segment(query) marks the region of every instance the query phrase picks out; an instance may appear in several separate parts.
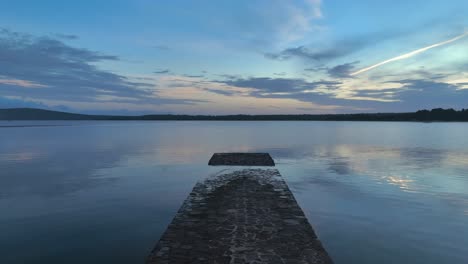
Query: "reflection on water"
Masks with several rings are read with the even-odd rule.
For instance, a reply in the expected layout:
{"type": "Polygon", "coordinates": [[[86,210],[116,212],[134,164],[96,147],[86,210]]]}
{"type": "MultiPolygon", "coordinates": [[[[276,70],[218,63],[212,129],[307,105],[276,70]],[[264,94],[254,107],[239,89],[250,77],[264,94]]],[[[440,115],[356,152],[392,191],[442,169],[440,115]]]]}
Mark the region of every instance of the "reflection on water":
{"type": "Polygon", "coordinates": [[[397,186],[403,190],[410,191],[412,188],[410,184],[411,183],[415,181],[411,179],[404,178],[401,176],[389,176],[385,178],[389,184],[393,184],[396,186],[397,186]]]}
{"type": "Polygon", "coordinates": [[[343,175],[347,175],[351,173],[352,171],[350,166],[351,166],[347,159],[339,158],[329,162],[329,170],[338,174],[343,175]]]}
{"type": "Polygon", "coordinates": [[[269,152],[336,263],[468,263],[465,246],[468,242],[468,141],[464,140],[468,124],[450,123],[430,124],[408,123],[326,122],[37,122],[9,122],[5,124],[0,123],[0,254],[4,263],[84,263],[88,262],[141,263],[197,180],[221,170],[205,165],[213,152],[234,151],[254,151],[269,152]]]}

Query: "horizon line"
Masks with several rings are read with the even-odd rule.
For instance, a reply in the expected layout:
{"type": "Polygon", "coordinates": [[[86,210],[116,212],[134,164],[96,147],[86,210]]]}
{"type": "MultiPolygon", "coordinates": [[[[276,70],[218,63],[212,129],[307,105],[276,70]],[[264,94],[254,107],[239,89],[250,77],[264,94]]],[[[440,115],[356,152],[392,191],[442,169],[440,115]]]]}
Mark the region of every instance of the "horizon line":
{"type": "Polygon", "coordinates": [[[445,108],[439,107],[428,109],[421,109],[412,111],[398,112],[367,112],[345,113],[323,113],[317,114],[307,113],[303,114],[297,113],[293,114],[289,113],[273,114],[223,114],[219,115],[213,114],[175,114],[171,113],[163,114],[136,114],[132,115],[118,114],[94,114],[78,112],[69,112],[61,110],[55,110],[42,108],[20,107],[13,107],[9,108],[0,108],[0,111],[5,110],[34,110],[45,111],[68,114],[89,116],[112,117],[133,117],[156,116],[184,116],[195,117],[199,116],[216,117],[244,116],[302,116],[306,115],[315,116],[338,115],[350,115],[373,114],[401,114],[416,113],[422,111],[445,110],[443,111],[453,110],[457,112],[460,112],[468,110],[468,108],[445,108]]]}

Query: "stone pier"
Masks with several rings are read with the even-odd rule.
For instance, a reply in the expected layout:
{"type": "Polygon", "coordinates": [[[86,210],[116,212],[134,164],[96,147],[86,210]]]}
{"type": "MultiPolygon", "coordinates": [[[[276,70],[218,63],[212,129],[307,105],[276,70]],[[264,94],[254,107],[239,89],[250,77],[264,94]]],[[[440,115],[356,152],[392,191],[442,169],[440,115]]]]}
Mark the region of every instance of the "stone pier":
{"type": "MultiPolygon", "coordinates": [[[[217,174],[197,183],[147,259],[147,263],[281,263],[333,263],[323,247],[305,216],[278,170],[249,167],[224,169],[217,174]]],[[[250,160],[246,163],[262,166],[262,159],[267,166],[272,166],[271,162],[265,154],[257,155],[236,153],[234,154],[215,154],[210,161],[218,160],[211,165],[240,165],[238,161],[243,160],[248,156],[256,160],[250,160]],[[217,155],[221,155],[222,159],[216,159],[217,155]]]]}

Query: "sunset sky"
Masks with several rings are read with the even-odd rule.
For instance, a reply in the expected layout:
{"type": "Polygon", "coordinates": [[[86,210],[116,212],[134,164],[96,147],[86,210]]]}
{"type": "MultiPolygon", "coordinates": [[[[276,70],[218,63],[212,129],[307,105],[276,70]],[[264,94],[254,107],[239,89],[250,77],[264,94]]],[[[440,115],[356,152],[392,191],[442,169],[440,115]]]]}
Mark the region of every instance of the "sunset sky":
{"type": "Polygon", "coordinates": [[[468,0],[357,1],[339,0],[183,1],[178,0],[54,1],[0,0],[0,108],[31,107],[86,113],[127,114],[165,113],[184,114],[262,114],[386,112],[400,112],[434,108],[468,108],[468,0]]]}

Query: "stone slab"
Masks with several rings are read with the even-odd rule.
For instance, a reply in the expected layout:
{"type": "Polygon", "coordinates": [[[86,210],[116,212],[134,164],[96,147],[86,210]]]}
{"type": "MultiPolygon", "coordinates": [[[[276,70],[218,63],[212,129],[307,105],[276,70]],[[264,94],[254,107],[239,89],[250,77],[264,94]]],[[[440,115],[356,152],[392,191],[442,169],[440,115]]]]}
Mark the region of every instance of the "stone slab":
{"type": "Polygon", "coordinates": [[[274,161],[268,153],[215,153],[209,161],[208,165],[217,166],[221,165],[224,166],[275,166],[274,161]]]}
{"type": "Polygon", "coordinates": [[[277,169],[245,169],[243,170],[226,170],[203,181],[197,183],[188,197],[147,259],[147,263],[171,263],[175,264],[184,263],[312,263],[328,264],[332,262],[285,182],[277,169]]]}

